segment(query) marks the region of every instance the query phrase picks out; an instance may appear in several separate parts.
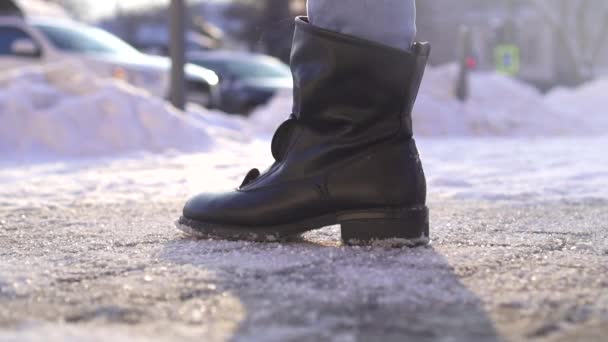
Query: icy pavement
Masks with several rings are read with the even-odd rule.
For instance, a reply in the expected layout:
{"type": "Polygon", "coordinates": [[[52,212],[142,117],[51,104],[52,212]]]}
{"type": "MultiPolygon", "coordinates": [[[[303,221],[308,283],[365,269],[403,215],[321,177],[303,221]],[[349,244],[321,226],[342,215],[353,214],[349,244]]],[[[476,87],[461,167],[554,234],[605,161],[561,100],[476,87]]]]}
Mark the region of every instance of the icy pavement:
{"type": "Polygon", "coordinates": [[[341,245],[337,227],[326,228],[281,245],[197,240],[183,236],[173,225],[186,198],[196,193],[234,188],[252,167],[263,168],[271,164],[269,138],[291,110],[290,94],[281,94],[246,120],[193,107],[185,114],[142,91],[115,80],[94,78],[70,64],[15,70],[0,76],[0,341],[148,341],[152,340],[233,341],[400,341],[584,340],[606,340],[608,315],[608,159],[607,80],[598,80],[575,89],[559,89],[546,96],[518,81],[494,74],[474,73],[471,82],[473,97],[463,104],[453,96],[454,67],[429,68],[413,115],[429,183],[433,243],[430,247],[414,249],[354,248],[341,245]]]}
{"type": "Polygon", "coordinates": [[[298,341],[303,340],[370,341],[467,341],[535,338],[541,340],[599,340],[606,336],[608,319],[608,202],[599,200],[574,203],[551,203],[535,206],[515,204],[492,205],[485,202],[432,200],[433,244],[429,248],[400,249],[341,246],[337,228],[326,228],[285,244],[261,244],[242,242],[200,241],[184,237],[173,228],[172,221],[179,213],[179,203],[143,203],[92,205],[76,204],[66,208],[51,206],[0,211],[0,341],[108,341],[188,340],[197,341],[298,341]]]}
{"type": "Polygon", "coordinates": [[[600,340],[608,334],[608,157],[600,152],[608,146],[608,137],[587,138],[516,138],[422,139],[420,145],[429,180],[433,244],[429,248],[393,249],[341,246],[337,227],[325,228],[288,243],[272,244],[195,240],[184,236],[172,226],[186,197],[199,191],[232,188],[250,167],[262,167],[269,162],[268,142],[252,139],[247,145],[235,144],[197,154],[166,153],[162,155],[144,153],[102,160],[82,159],[33,164],[6,161],[0,169],[0,341],[138,341],[182,339],[196,341],[289,341],[312,340],[365,341],[443,340],[455,341],[540,339],[549,341],[600,340]]]}

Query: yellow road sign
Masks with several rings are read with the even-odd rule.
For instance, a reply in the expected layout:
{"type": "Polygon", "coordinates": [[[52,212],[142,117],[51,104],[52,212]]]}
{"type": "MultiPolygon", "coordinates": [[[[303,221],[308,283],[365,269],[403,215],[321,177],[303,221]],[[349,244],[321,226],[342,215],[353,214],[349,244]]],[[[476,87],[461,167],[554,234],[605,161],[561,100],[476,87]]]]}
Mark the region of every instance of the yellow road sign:
{"type": "Polygon", "coordinates": [[[496,70],[500,73],[506,74],[512,76],[518,74],[520,70],[520,50],[518,46],[512,45],[498,45],[495,49],[494,54],[495,58],[496,70]]]}

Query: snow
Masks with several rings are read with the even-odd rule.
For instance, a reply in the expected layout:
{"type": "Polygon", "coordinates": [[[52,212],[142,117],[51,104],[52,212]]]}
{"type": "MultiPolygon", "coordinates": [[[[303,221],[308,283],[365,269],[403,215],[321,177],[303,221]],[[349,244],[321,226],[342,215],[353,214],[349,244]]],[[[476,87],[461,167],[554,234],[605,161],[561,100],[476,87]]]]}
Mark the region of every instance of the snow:
{"type": "Polygon", "coordinates": [[[559,88],[552,91],[545,97],[545,103],[552,109],[565,112],[583,122],[587,128],[588,126],[591,132],[606,133],[608,125],[608,78],[603,78],[588,83],[574,89],[559,88]]]}
{"type": "Polygon", "coordinates": [[[419,142],[421,156],[427,176],[430,192],[438,196],[449,198],[536,203],[545,201],[608,198],[608,154],[598,153],[604,146],[608,146],[608,136],[592,137],[514,138],[496,138],[424,139],[419,142]]]}
{"type": "MultiPolygon", "coordinates": [[[[425,137],[542,137],[594,135],[603,135],[608,133],[608,116],[605,109],[608,105],[608,81],[598,81],[576,91],[563,90],[557,94],[543,95],[537,89],[518,80],[495,73],[481,72],[471,74],[471,96],[464,104],[455,98],[454,91],[457,74],[457,66],[452,64],[439,67],[429,67],[426,72],[413,114],[415,135],[425,137]]],[[[273,101],[254,112],[251,119],[252,126],[260,133],[271,134],[274,130],[286,117],[285,113],[291,113],[292,105],[292,95],[286,92],[278,95],[273,101]]]]}
{"type": "MultiPolygon", "coordinates": [[[[265,168],[272,162],[267,140],[256,139],[243,144],[228,145],[221,149],[215,148],[203,153],[137,153],[126,156],[89,159],[63,160],[45,163],[5,164],[0,169],[0,208],[40,207],[49,204],[68,207],[75,201],[90,204],[177,201],[181,201],[202,191],[222,191],[234,189],[252,167],[265,168]]],[[[608,146],[608,137],[570,138],[541,138],[500,139],[479,137],[457,139],[419,138],[418,143],[427,176],[430,196],[449,199],[505,201],[517,203],[535,203],[560,200],[608,199],[608,155],[599,153],[602,147],[608,146]]]]}
{"type": "MultiPolygon", "coordinates": [[[[588,127],[580,124],[573,116],[550,107],[545,103],[543,95],[536,89],[517,80],[495,73],[480,72],[472,74],[470,80],[470,98],[464,103],[457,100],[454,94],[454,88],[458,72],[456,65],[448,65],[438,68],[427,68],[413,116],[416,134],[426,136],[551,136],[588,134],[588,127]]],[[[604,126],[604,132],[608,132],[608,126],[604,126]]]]}
{"type": "Polygon", "coordinates": [[[590,338],[573,333],[590,330],[590,324],[605,328],[608,304],[605,223],[608,218],[606,203],[584,204],[551,203],[545,206],[499,206],[475,202],[453,201],[432,203],[433,245],[427,248],[399,249],[376,247],[348,247],[341,244],[339,230],[334,227],[312,232],[297,240],[282,244],[197,240],[181,236],[171,225],[180,205],[171,201],[161,204],[143,201],[121,205],[87,204],[75,203],[66,208],[50,206],[0,211],[2,262],[0,266],[0,341],[183,341],[244,341],[329,340],[398,341],[439,339],[452,341],[525,340],[541,331],[551,331],[551,338],[561,340],[602,340],[606,329],[592,328],[596,335],[590,338]],[[584,245],[593,245],[593,249],[577,249],[584,245]]]}
{"type": "MultiPolygon", "coordinates": [[[[56,64],[44,67],[33,67],[11,71],[0,75],[0,153],[4,159],[43,159],[118,155],[136,151],[162,152],[172,150],[191,152],[210,148],[221,136],[241,143],[257,138],[269,138],[277,127],[291,113],[291,94],[286,92],[280,94],[271,102],[255,111],[249,120],[193,107],[184,115],[161,100],[117,80],[96,78],[80,64],[56,64]]],[[[474,74],[471,81],[472,98],[464,104],[455,99],[452,87],[456,73],[456,67],[450,65],[438,68],[428,68],[414,113],[416,136],[551,136],[601,134],[608,132],[608,117],[605,113],[607,81],[598,81],[575,91],[558,90],[545,98],[535,89],[512,79],[495,74],[474,74]]]]}
{"type": "Polygon", "coordinates": [[[12,71],[0,76],[0,154],[5,158],[41,158],[110,155],[142,150],[158,152],[170,149],[187,150],[201,150],[210,145],[211,141],[205,129],[190,116],[184,115],[160,99],[151,97],[144,91],[115,80],[102,80],[94,77],[78,64],[58,64],[45,67],[34,67],[12,71]]]}
{"type": "Polygon", "coordinates": [[[271,137],[279,125],[288,118],[288,117],[292,112],[292,94],[290,91],[284,90],[275,95],[275,98],[266,104],[259,107],[251,114],[250,119],[251,126],[253,127],[260,136],[271,137]]]}
{"type": "MultiPolygon", "coordinates": [[[[245,119],[191,106],[185,114],[143,91],[118,81],[94,78],[82,66],[59,64],[48,67],[35,67],[17,70],[0,75],[0,207],[36,206],[49,202],[69,206],[76,198],[85,202],[127,203],[134,201],[179,200],[203,191],[219,191],[234,188],[252,167],[263,169],[271,163],[269,140],[276,128],[291,112],[291,94],[283,93],[245,119]]],[[[465,104],[455,101],[449,85],[455,72],[452,66],[428,70],[415,111],[416,129],[432,195],[446,198],[521,201],[527,202],[575,198],[608,198],[608,155],[597,153],[608,141],[604,110],[606,81],[598,81],[576,90],[559,90],[544,97],[534,89],[502,76],[491,74],[475,74],[472,79],[473,97],[465,104]],[[585,120],[579,120],[579,107],[585,111],[585,120]]]]}
{"type": "Polygon", "coordinates": [[[263,168],[271,162],[269,139],[277,124],[290,113],[290,95],[282,94],[245,120],[191,106],[186,115],[139,90],[115,81],[94,79],[75,66],[58,66],[20,70],[0,76],[0,247],[3,259],[0,265],[0,341],[52,341],[245,340],[411,340],[433,337],[456,340],[496,340],[496,331],[521,339],[551,330],[551,337],[567,336],[574,326],[585,332],[594,318],[603,327],[606,320],[605,276],[608,247],[604,230],[608,192],[608,154],[599,152],[608,145],[599,107],[588,106],[587,122],[563,121],[577,116],[578,101],[602,103],[602,83],[560,93],[572,104],[572,112],[550,107],[555,94],[544,98],[534,90],[497,75],[476,75],[472,85],[481,89],[468,104],[456,104],[444,79],[450,69],[430,70],[417,111],[438,108],[425,116],[417,113],[417,126],[424,134],[418,141],[429,184],[433,246],[413,250],[378,247],[347,247],[341,244],[338,226],[306,233],[299,241],[283,244],[195,240],[184,237],[171,226],[186,198],[199,192],[233,189],[251,167],[263,168]],[[509,95],[499,101],[489,85],[509,95]],[[597,125],[599,135],[588,135],[591,125],[597,125]],[[508,113],[517,109],[538,111],[508,113]]]}

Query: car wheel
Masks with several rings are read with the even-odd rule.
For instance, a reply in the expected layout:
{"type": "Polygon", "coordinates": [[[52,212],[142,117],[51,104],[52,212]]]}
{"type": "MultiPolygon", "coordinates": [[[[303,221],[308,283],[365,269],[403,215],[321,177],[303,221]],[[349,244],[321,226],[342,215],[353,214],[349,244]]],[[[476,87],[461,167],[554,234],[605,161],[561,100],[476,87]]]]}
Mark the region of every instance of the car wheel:
{"type": "Polygon", "coordinates": [[[191,102],[197,104],[206,108],[208,108],[212,107],[211,94],[207,91],[197,91],[195,92],[189,91],[187,95],[187,102],[191,102]]]}
{"type": "Polygon", "coordinates": [[[189,83],[187,89],[186,97],[186,101],[202,106],[206,108],[212,108],[214,104],[209,85],[205,84],[195,83],[189,83]]]}

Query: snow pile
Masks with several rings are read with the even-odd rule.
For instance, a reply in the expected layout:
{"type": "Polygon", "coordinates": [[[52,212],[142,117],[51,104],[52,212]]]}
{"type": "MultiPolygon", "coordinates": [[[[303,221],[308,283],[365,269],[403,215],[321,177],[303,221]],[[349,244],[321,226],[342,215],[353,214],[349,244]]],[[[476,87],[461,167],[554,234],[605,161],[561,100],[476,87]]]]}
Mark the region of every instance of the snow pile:
{"type": "MultiPolygon", "coordinates": [[[[464,104],[455,97],[454,87],[458,73],[457,65],[447,65],[440,67],[429,67],[426,72],[413,113],[416,136],[558,136],[596,133],[601,134],[608,132],[608,120],[598,108],[608,108],[608,94],[605,83],[590,85],[588,89],[570,93],[560,98],[554,95],[546,98],[534,87],[512,78],[495,73],[473,73],[470,80],[471,96],[464,104]],[[585,121],[580,119],[581,101],[587,104],[585,121]]],[[[268,104],[254,113],[251,118],[260,132],[271,132],[291,111],[291,94],[283,93],[268,104]]]]}
{"type": "Polygon", "coordinates": [[[275,131],[281,123],[288,119],[288,118],[292,112],[292,90],[283,90],[275,95],[273,99],[266,104],[259,107],[251,114],[249,120],[257,133],[262,136],[267,137],[273,135],[275,131]]]}
{"type": "Polygon", "coordinates": [[[427,69],[414,111],[414,121],[417,135],[440,136],[546,136],[578,134],[584,132],[585,128],[572,117],[545,104],[543,95],[535,88],[517,80],[495,73],[473,73],[470,79],[470,97],[464,104],[453,95],[459,68],[455,65],[447,65],[442,67],[427,69]]]}
{"type": "Polygon", "coordinates": [[[171,149],[185,150],[202,149],[211,142],[202,125],[191,118],[183,115],[161,99],[149,96],[146,92],[114,80],[101,80],[90,75],[85,68],[76,64],[59,64],[43,68],[38,67],[14,70],[0,75],[0,155],[7,157],[89,156],[115,154],[138,150],[157,151],[171,149]]]}
{"type": "Polygon", "coordinates": [[[559,88],[554,90],[547,95],[545,99],[546,104],[553,109],[563,111],[576,118],[589,129],[589,133],[595,133],[606,134],[608,131],[608,78],[593,81],[583,85],[575,89],[559,88]]]}
{"type": "MultiPolygon", "coordinates": [[[[247,119],[210,111],[194,106],[189,108],[186,115],[170,106],[163,100],[116,80],[95,78],[84,66],[76,64],[57,64],[49,66],[18,69],[0,74],[0,159],[42,159],[58,157],[72,157],[114,155],[135,151],[202,151],[214,143],[227,150],[232,145],[249,144],[258,137],[267,140],[292,111],[292,97],[290,92],[280,93],[268,104],[259,108],[247,119]]],[[[492,73],[474,73],[471,78],[471,98],[463,104],[455,98],[453,88],[457,74],[457,67],[449,66],[428,69],[414,111],[415,133],[420,136],[546,136],[600,134],[608,133],[608,116],[604,115],[608,104],[608,80],[597,81],[575,90],[557,90],[545,97],[534,88],[513,79],[492,73]]]]}

